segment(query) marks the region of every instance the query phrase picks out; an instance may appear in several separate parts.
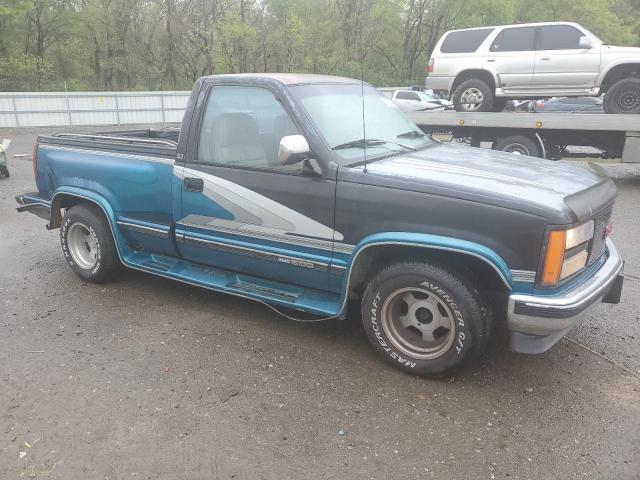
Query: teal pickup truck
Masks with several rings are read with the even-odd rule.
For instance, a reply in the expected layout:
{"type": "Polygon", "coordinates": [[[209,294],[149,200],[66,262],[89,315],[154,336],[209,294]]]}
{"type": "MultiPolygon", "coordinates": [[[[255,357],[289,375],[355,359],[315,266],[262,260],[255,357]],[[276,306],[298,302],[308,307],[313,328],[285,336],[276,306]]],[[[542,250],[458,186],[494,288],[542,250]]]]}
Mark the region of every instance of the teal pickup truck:
{"type": "Polygon", "coordinates": [[[348,78],[285,74],[247,74],[204,77],[196,82],[181,127],[94,134],[40,135],[33,156],[37,192],[18,195],[19,210],[32,212],[47,220],[47,228],[59,228],[63,254],[70,267],[85,281],[105,282],[114,278],[124,266],[194,285],[312,314],[318,318],[346,318],[348,308],[359,305],[366,334],[379,355],[397,368],[419,375],[443,376],[480,356],[493,329],[507,329],[513,350],[525,353],[544,353],[600,301],[618,303],[622,286],[622,260],[609,237],[616,187],[598,167],[585,168],[500,152],[439,143],[431,139],[374,88],[348,78]]]}

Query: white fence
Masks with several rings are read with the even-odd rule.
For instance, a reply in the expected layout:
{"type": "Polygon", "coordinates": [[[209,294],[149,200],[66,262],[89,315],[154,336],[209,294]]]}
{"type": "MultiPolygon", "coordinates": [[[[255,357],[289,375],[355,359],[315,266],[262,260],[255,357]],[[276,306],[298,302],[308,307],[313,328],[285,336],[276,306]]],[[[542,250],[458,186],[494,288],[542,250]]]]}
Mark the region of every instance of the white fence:
{"type": "MultiPolygon", "coordinates": [[[[190,91],[158,91],[152,92],[18,92],[0,93],[0,128],[56,126],[123,125],[129,124],[180,123],[190,94],[190,91]]],[[[389,99],[396,88],[379,88],[389,99]]]]}
{"type": "Polygon", "coordinates": [[[0,93],[0,127],[68,126],[73,125],[116,125],[145,123],[164,123],[181,122],[190,93],[183,91],[164,91],[160,92],[92,92],[0,93]]]}

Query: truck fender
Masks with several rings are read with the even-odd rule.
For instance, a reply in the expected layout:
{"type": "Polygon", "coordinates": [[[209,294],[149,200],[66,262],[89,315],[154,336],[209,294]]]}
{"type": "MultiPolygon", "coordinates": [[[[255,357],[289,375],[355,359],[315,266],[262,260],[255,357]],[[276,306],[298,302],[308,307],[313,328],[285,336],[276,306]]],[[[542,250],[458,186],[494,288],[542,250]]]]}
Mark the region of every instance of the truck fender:
{"type": "Polygon", "coordinates": [[[483,245],[469,241],[450,237],[418,233],[398,232],[383,232],[367,236],[357,244],[348,264],[342,296],[343,299],[340,312],[344,312],[348,298],[348,293],[352,283],[351,276],[361,254],[369,248],[382,245],[389,245],[418,247],[428,250],[456,252],[476,258],[488,264],[496,273],[501,281],[508,290],[512,290],[512,277],[509,267],[502,257],[493,250],[483,245]]]}
{"type": "Polygon", "coordinates": [[[52,198],[51,205],[51,210],[49,222],[47,225],[47,229],[59,228],[62,219],[61,212],[61,201],[63,197],[73,197],[84,200],[97,206],[101,209],[109,224],[110,230],[113,236],[120,261],[124,264],[126,263],[123,257],[121,245],[124,245],[124,240],[118,228],[116,228],[116,216],[109,202],[103,197],[95,192],[76,187],[65,186],[56,190],[52,198]]]}

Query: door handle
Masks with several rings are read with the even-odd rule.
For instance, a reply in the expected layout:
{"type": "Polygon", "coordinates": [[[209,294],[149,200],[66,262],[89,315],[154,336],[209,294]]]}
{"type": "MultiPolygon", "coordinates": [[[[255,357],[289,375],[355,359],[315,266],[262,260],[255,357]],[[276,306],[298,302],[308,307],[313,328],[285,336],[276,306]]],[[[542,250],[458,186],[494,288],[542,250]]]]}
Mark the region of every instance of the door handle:
{"type": "Polygon", "coordinates": [[[183,190],[193,192],[203,192],[204,183],[202,178],[192,177],[185,177],[183,181],[183,190]]]}
{"type": "Polygon", "coordinates": [[[548,57],[541,57],[540,60],[543,61],[548,61],[552,58],[548,57]]]}
{"type": "Polygon", "coordinates": [[[486,61],[490,63],[492,63],[496,61],[495,59],[487,59],[486,61]]]}

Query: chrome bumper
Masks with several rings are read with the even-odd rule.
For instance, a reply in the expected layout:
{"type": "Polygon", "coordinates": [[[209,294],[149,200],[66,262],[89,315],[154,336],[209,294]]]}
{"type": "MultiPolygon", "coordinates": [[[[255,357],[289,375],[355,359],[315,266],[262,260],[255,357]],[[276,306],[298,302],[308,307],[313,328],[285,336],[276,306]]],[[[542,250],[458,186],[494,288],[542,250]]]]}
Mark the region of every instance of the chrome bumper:
{"type": "Polygon", "coordinates": [[[508,310],[508,325],[512,350],[522,353],[541,353],[549,349],[556,343],[582,318],[603,299],[609,303],[618,303],[622,284],[623,261],[611,240],[606,240],[608,259],[593,276],[573,289],[559,296],[539,296],[514,294],[509,297],[508,310]],[[605,298],[611,292],[610,299],[605,298]]]}

